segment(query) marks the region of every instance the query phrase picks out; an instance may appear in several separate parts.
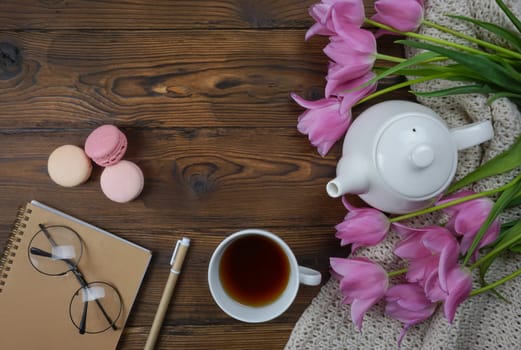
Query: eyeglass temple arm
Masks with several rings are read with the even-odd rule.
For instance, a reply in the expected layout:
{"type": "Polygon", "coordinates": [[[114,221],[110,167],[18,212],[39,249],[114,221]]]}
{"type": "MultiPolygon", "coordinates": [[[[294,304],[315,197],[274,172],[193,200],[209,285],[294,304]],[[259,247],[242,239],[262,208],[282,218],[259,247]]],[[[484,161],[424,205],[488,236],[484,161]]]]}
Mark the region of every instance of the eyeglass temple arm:
{"type": "Polygon", "coordinates": [[[38,225],[41,230],[49,241],[51,245],[51,246],[56,247],[57,245],[57,244],[51,236],[47,229],[44,225],[40,223],[39,225],[38,225]]]}
{"type": "Polygon", "coordinates": [[[52,258],[53,256],[52,254],[46,251],[36,247],[31,247],[30,249],[30,253],[34,255],[42,256],[43,257],[52,258]]]}
{"type": "MultiPolygon", "coordinates": [[[[83,275],[76,265],[67,259],[59,259],[66,263],[73,273],[76,278],[80,284],[82,288],[86,289],[88,284],[84,278],[83,275]]],[[[113,330],[117,330],[118,329],[114,322],[110,317],[98,299],[95,299],[96,304],[97,304],[105,318],[110,325],[113,330]]],[[[80,325],[80,333],[84,335],[85,331],[85,327],[87,310],[87,306],[88,302],[84,302],[84,309],[82,315],[82,319],[80,325]],[[81,326],[83,323],[83,333],[81,326]]],[[[39,226],[42,231],[53,247],[57,247],[57,244],[52,237],[45,226],[40,223],[39,226]]]]}
{"type": "Polygon", "coordinates": [[[79,327],[79,332],[80,334],[84,334],[86,329],[86,323],[88,306],[88,302],[86,301],[84,301],[83,310],[79,327]]]}

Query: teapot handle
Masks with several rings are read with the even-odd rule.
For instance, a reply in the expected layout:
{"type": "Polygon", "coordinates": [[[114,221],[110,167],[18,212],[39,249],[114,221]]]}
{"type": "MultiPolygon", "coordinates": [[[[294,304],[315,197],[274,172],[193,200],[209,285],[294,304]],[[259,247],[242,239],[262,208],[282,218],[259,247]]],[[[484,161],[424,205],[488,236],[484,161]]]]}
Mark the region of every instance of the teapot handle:
{"type": "Polygon", "coordinates": [[[455,144],[457,149],[460,150],[474,146],[480,144],[493,138],[494,132],[491,121],[488,120],[484,121],[476,122],[471,124],[456,128],[450,130],[452,138],[455,144]]]}

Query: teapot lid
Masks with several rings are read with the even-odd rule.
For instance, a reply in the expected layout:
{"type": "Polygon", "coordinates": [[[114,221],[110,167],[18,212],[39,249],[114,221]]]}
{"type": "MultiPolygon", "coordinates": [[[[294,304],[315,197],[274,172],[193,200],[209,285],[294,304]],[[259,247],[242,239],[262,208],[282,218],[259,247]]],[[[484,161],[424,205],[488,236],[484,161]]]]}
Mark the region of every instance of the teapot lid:
{"type": "Polygon", "coordinates": [[[403,114],[398,118],[392,119],[382,130],[376,144],[375,160],[378,173],[384,183],[401,195],[416,200],[426,199],[438,195],[449,185],[456,171],[457,159],[457,150],[454,144],[449,130],[439,118],[425,114],[412,113],[410,114],[403,114]]]}

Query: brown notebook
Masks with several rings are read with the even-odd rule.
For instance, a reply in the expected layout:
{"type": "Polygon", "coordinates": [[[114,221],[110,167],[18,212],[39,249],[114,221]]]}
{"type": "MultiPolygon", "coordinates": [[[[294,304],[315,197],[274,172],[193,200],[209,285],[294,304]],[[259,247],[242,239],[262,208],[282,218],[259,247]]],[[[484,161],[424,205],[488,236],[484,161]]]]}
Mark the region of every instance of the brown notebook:
{"type": "Polygon", "coordinates": [[[144,248],[38,202],[33,201],[20,209],[5,250],[0,261],[0,348],[5,349],[29,350],[34,349],[77,349],[93,349],[100,350],[116,348],[125,324],[151,259],[151,252],[144,248]],[[57,225],[65,225],[75,230],[83,239],[83,253],[77,265],[87,282],[106,281],[118,289],[122,304],[121,313],[115,324],[117,330],[110,329],[97,334],[80,334],[78,328],[71,320],[69,305],[74,294],[80,288],[80,284],[71,271],[62,276],[49,276],[37,271],[31,262],[28,248],[33,235],[40,230],[39,223],[46,226],[57,225]]]}

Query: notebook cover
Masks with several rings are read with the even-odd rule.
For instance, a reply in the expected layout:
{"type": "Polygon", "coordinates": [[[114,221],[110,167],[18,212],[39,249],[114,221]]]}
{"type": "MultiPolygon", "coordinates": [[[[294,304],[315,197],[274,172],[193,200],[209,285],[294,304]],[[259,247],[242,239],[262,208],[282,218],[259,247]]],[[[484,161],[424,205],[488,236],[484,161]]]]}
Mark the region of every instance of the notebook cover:
{"type": "Polygon", "coordinates": [[[56,349],[86,349],[107,350],[116,348],[131,309],[151,259],[151,252],[146,249],[33,200],[20,212],[11,237],[0,265],[0,348],[5,349],[56,349]],[[69,303],[73,294],[81,286],[71,273],[58,277],[44,275],[35,270],[29,261],[28,252],[29,241],[38,230],[38,223],[46,225],[67,225],[77,231],[84,241],[84,251],[78,266],[87,281],[107,281],[116,287],[120,293],[123,304],[122,314],[116,323],[118,330],[110,329],[102,333],[81,335],[69,318],[69,303]]]}

